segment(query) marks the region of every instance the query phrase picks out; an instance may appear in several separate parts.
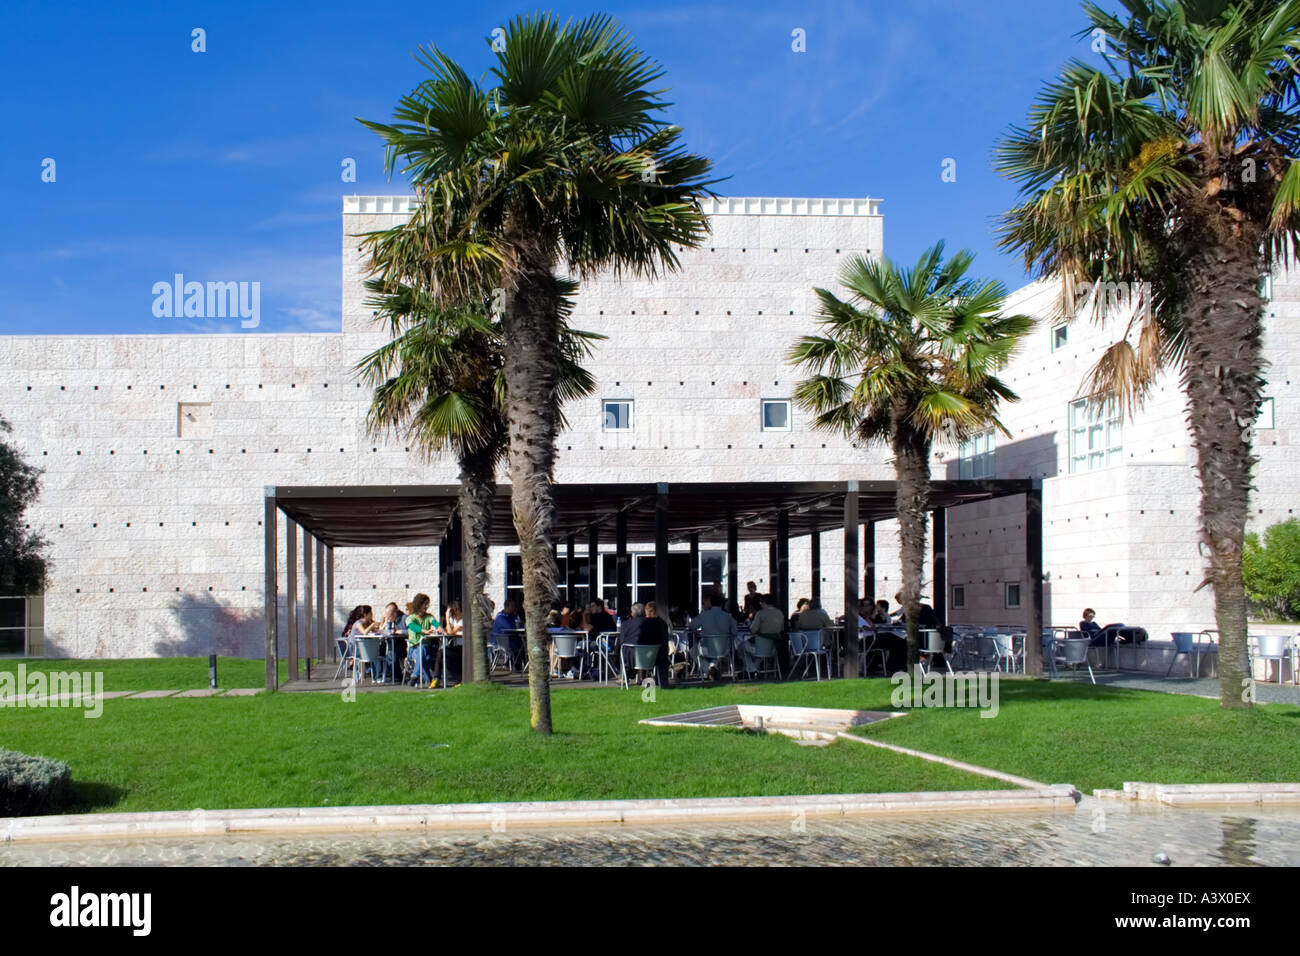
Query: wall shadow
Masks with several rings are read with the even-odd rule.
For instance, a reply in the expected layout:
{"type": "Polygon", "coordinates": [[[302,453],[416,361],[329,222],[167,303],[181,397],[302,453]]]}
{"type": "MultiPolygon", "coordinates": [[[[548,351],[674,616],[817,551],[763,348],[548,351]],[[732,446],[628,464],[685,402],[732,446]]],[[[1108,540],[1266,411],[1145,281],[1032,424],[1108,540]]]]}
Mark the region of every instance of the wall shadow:
{"type": "Polygon", "coordinates": [[[154,652],[159,656],[205,657],[214,653],[222,657],[260,657],[264,654],[265,636],[262,612],[235,608],[224,605],[213,595],[201,592],[178,595],[171,603],[169,608],[180,636],[163,636],[154,644],[154,652]]]}
{"type": "MultiPolygon", "coordinates": [[[[998,445],[994,450],[994,476],[1000,478],[1018,479],[1031,478],[1040,479],[1056,477],[1059,472],[1059,455],[1057,435],[1053,433],[1033,436],[1020,440],[998,445]]],[[[960,469],[959,458],[955,456],[944,462],[944,477],[948,480],[958,480],[960,469]]]]}

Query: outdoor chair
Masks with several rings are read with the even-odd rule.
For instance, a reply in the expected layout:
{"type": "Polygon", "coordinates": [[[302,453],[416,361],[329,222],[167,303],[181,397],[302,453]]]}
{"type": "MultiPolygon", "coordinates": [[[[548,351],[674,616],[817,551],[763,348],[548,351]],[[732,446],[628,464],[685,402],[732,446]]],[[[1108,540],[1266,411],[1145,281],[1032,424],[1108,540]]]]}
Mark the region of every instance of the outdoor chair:
{"type": "Polygon", "coordinates": [[[637,672],[636,683],[640,684],[646,674],[655,672],[659,649],[659,645],[622,644],[620,648],[621,666],[621,682],[623,689],[631,687],[628,677],[629,664],[631,669],[637,672]]]}
{"type": "Polygon", "coordinates": [[[359,684],[364,678],[367,664],[370,668],[371,681],[375,682],[375,674],[383,665],[383,657],[380,652],[381,642],[380,638],[362,637],[354,641],[355,656],[353,674],[359,684]]]}
{"type": "Polygon", "coordinates": [[[1170,632],[1176,649],[1166,673],[1166,678],[1169,677],[1179,656],[1188,655],[1190,665],[1193,661],[1191,656],[1195,654],[1195,663],[1193,669],[1189,671],[1189,678],[1199,677],[1199,651],[1196,644],[1196,635],[1190,632],[1170,632]]]}
{"type": "Polygon", "coordinates": [[[345,674],[351,663],[355,669],[355,644],[353,639],[340,637],[335,639],[339,661],[334,680],[339,680],[341,676],[345,674]]]}
{"type": "MultiPolygon", "coordinates": [[[[556,634],[551,637],[554,653],[551,675],[558,678],[562,659],[575,659],[579,657],[578,644],[578,636],[571,634],[556,634]]],[[[581,661],[577,668],[581,671],[581,661]]]]}
{"type": "Polygon", "coordinates": [[[1095,685],[1096,681],[1089,658],[1090,644],[1090,639],[1083,637],[1066,639],[1057,643],[1058,652],[1053,663],[1063,663],[1070,667],[1072,671],[1077,669],[1078,665],[1082,664],[1087,667],[1091,682],[1095,685]]]}
{"type": "Polygon", "coordinates": [[[793,679],[795,665],[802,664],[801,676],[805,677],[810,662],[814,667],[816,680],[821,681],[821,659],[826,659],[828,676],[830,676],[829,650],[826,644],[824,629],[814,631],[794,631],[790,632],[791,648],[791,675],[793,679]]]}
{"type": "Polygon", "coordinates": [[[953,671],[948,659],[948,653],[946,649],[944,637],[940,631],[933,629],[926,629],[921,632],[925,640],[925,644],[919,651],[921,667],[924,673],[933,666],[933,656],[938,655],[945,665],[950,675],[953,671]]]}
{"type": "Polygon", "coordinates": [[[751,654],[757,667],[757,673],[760,677],[765,673],[770,674],[774,673],[778,681],[783,679],[777,657],[776,642],[771,636],[755,635],[751,637],[753,650],[751,654]]]}
{"type": "MultiPolygon", "coordinates": [[[[1265,661],[1265,682],[1268,682],[1267,662],[1274,659],[1279,663],[1277,668],[1279,685],[1283,683],[1283,675],[1284,663],[1290,656],[1290,637],[1283,635],[1259,635],[1248,638],[1248,646],[1253,644],[1251,656],[1251,677],[1254,673],[1254,661],[1257,659],[1265,661]]],[[[1293,668],[1292,679],[1293,685],[1296,680],[1293,668]]]]}
{"type": "Polygon", "coordinates": [[[735,666],[731,639],[730,635],[714,636],[702,635],[699,640],[699,651],[698,658],[701,672],[707,672],[708,667],[717,665],[722,662],[726,662],[729,668],[729,673],[735,678],[735,666]]]}
{"type": "Polygon", "coordinates": [[[599,633],[593,646],[593,652],[597,658],[598,674],[600,681],[605,684],[611,676],[618,674],[621,678],[621,662],[611,659],[614,645],[618,637],[618,632],[613,631],[599,633]]]}

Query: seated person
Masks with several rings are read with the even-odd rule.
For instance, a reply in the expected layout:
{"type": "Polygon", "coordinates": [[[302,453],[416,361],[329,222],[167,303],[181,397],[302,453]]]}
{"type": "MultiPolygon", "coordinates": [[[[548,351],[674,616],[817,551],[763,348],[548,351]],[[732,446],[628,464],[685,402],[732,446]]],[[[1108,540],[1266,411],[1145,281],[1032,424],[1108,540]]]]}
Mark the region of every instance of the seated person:
{"type": "Polygon", "coordinates": [[[870,623],[877,626],[889,624],[891,615],[889,601],[886,599],[880,599],[875,602],[874,608],[869,618],[870,623]]]}
{"type": "Polygon", "coordinates": [[[789,627],[790,630],[797,630],[801,629],[798,622],[800,617],[807,609],[810,603],[808,598],[800,598],[796,603],[795,609],[790,618],[789,627]]]}
{"type": "Polygon", "coordinates": [[[352,638],[370,635],[380,630],[380,624],[374,621],[372,608],[368,605],[362,605],[354,608],[350,614],[343,632],[343,637],[352,638]]]}
{"type": "Polygon", "coordinates": [[[492,624],[491,635],[492,642],[505,651],[513,661],[517,661],[523,649],[520,635],[507,632],[521,630],[523,623],[518,612],[518,602],[513,598],[507,598],[501,610],[496,616],[492,624]]]}
{"type": "Polygon", "coordinates": [[[1079,625],[1079,629],[1085,637],[1090,638],[1090,646],[1104,646],[1107,642],[1107,633],[1095,622],[1096,612],[1091,608],[1085,608],[1079,625]]]}
{"type": "MultiPolygon", "coordinates": [[[[919,600],[918,626],[922,629],[934,629],[938,627],[938,616],[932,606],[919,600]]],[[[897,616],[898,623],[906,624],[906,613],[904,608],[900,607],[897,616]]],[[[902,597],[901,592],[895,595],[895,600],[902,604],[902,597]]]]}
{"type": "Polygon", "coordinates": [[[788,639],[785,635],[786,625],[785,617],[773,604],[773,597],[769,594],[762,594],[759,598],[759,608],[751,620],[749,631],[751,637],[741,642],[740,648],[743,657],[744,669],[749,672],[756,672],[758,668],[757,661],[753,654],[754,645],[752,638],[756,636],[771,638],[777,643],[778,657],[783,660],[783,665],[788,667],[789,654],[788,647],[788,639]]]}
{"type": "Polygon", "coordinates": [[[652,601],[646,603],[643,610],[644,614],[636,643],[643,645],[657,645],[659,649],[655,664],[656,683],[662,687],[668,686],[670,679],[670,666],[668,656],[668,646],[670,635],[667,621],[659,616],[657,604],[652,601]]]}
{"type": "Polygon", "coordinates": [[[603,633],[616,632],[618,628],[613,617],[604,606],[602,602],[592,601],[587,608],[587,612],[584,616],[584,628],[593,640],[603,633]]]}
{"type": "Polygon", "coordinates": [[[743,602],[742,613],[746,619],[750,619],[759,610],[759,600],[760,598],[755,581],[750,581],[746,583],[747,591],[744,597],[743,602]]]}
{"type": "Polygon", "coordinates": [[[459,601],[452,601],[447,607],[445,611],[443,625],[446,635],[453,638],[459,638],[463,636],[463,610],[459,601]]]}
{"type": "Polygon", "coordinates": [[[427,677],[432,677],[432,657],[429,646],[424,639],[439,634],[441,630],[439,623],[429,612],[430,598],[426,594],[418,593],[407,606],[408,655],[413,661],[413,675],[418,683],[420,671],[427,677]]]}
{"type": "Polygon", "coordinates": [[[819,630],[825,628],[833,627],[834,623],[827,612],[823,609],[819,600],[813,599],[808,601],[808,608],[799,615],[796,630],[819,630]]]}
{"type": "MultiPolygon", "coordinates": [[[[704,610],[691,621],[690,629],[702,637],[726,637],[734,647],[738,631],[735,618],[724,609],[725,602],[721,595],[715,593],[704,596],[704,610]]],[[[717,679],[716,666],[711,666],[709,673],[710,679],[717,679]]],[[[697,642],[695,649],[696,658],[698,658],[702,642],[697,642]]]]}

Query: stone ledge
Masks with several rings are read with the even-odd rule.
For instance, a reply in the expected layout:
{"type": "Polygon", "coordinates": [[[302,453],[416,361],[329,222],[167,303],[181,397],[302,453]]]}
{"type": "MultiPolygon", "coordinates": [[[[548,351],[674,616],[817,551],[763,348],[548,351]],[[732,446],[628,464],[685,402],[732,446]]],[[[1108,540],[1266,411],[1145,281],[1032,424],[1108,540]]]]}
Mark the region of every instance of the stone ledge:
{"type": "Polygon", "coordinates": [[[1124,782],[1122,790],[1104,789],[1094,790],[1094,796],[1101,799],[1141,801],[1173,806],[1248,805],[1253,806],[1300,805],[1300,783],[1177,784],[1173,785],[1136,782],[1124,782]]]}
{"type": "Polygon", "coordinates": [[[1033,791],[959,791],[726,798],[654,799],[615,801],[572,801],[370,807],[299,808],[72,815],[0,819],[4,842],[16,842],[195,837],[233,834],[485,829],[501,832],[512,827],[677,824],[723,821],[789,819],[797,815],[819,817],[849,817],[863,815],[1007,811],[1032,812],[1074,810],[1077,793],[1071,785],[1058,785],[1033,791]]]}

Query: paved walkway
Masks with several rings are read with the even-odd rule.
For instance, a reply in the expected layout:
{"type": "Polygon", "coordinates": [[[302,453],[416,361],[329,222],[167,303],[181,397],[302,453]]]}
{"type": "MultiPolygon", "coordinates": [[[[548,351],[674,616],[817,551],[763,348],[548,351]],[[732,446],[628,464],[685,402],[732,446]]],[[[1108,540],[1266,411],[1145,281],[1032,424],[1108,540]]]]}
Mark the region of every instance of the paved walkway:
{"type": "MultiPolygon", "coordinates": [[[[1135,672],[1098,672],[1096,676],[1098,685],[1205,697],[1218,700],[1220,696],[1220,686],[1217,678],[1203,679],[1167,679],[1154,675],[1135,672]]],[[[1300,687],[1289,684],[1268,683],[1255,681],[1256,698],[1257,702],[1300,705],[1300,687]]]]}

